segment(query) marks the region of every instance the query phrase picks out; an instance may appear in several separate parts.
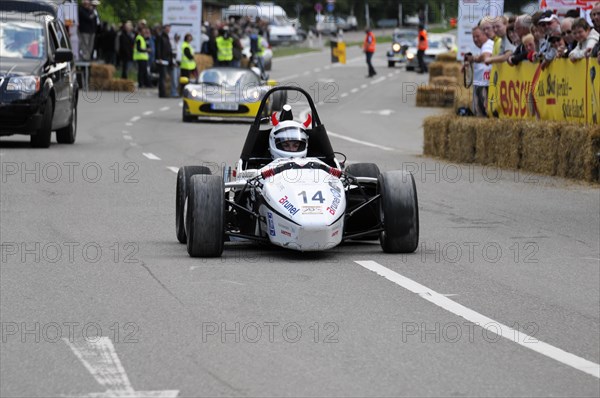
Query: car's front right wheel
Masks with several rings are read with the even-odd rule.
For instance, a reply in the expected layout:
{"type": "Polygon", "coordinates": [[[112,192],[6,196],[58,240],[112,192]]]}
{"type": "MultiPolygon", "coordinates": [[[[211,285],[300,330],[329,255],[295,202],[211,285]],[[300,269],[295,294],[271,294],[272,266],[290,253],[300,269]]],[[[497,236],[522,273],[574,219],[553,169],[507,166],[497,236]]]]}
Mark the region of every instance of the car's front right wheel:
{"type": "Polygon", "coordinates": [[[185,228],[185,215],[184,211],[185,205],[185,201],[187,200],[190,189],[190,180],[193,175],[211,175],[211,170],[205,166],[183,166],[178,170],[176,188],[176,234],[177,238],[180,243],[186,243],[187,239],[185,228]]]}
{"type": "Polygon", "coordinates": [[[190,181],[190,191],[188,195],[186,218],[187,246],[188,253],[192,257],[220,257],[223,251],[224,239],[224,220],[225,216],[224,183],[222,176],[210,175],[193,175],[190,181]]]}
{"type": "Polygon", "coordinates": [[[47,148],[50,146],[52,125],[53,113],[53,106],[52,101],[49,97],[46,101],[44,108],[44,112],[42,118],[42,123],[40,127],[35,134],[32,135],[30,139],[30,145],[35,148],[47,148]]]}

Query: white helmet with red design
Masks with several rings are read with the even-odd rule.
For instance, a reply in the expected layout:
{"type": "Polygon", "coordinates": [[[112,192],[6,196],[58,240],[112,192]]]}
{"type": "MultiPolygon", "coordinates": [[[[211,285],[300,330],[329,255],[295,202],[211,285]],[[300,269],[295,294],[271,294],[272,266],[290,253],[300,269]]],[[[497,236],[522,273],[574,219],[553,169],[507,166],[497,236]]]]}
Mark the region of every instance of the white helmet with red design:
{"type": "MultiPolygon", "coordinates": [[[[308,136],[306,129],[312,122],[310,114],[307,115],[307,119],[304,123],[300,123],[293,120],[287,120],[279,121],[275,111],[271,117],[273,127],[269,136],[269,149],[271,154],[274,159],[281,158],[301,158],[306,157],[308,145],[308,136]]],[[[282,115],[291,117],[291,108],[287,103],[283,108],[282,115]]],[[[283,119],[287,119],[287,117],[280,117],[283,119]]]]}

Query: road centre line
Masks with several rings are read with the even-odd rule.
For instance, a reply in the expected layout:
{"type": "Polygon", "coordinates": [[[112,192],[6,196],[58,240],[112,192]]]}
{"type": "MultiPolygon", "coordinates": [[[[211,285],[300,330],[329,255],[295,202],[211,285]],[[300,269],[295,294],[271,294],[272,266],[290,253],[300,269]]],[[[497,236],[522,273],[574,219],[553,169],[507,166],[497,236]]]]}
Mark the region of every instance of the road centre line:
{"type": "Polygon", "coordinates": [[[587,374],[600,378],[600,365],[538,340],[526,334],[502,324],[494,320],[449,299],[443,295],[432,290],[373,261],[354,261],[359,265],[414,293],[418,294],[424,299],[487,330],[529,349],[587,374]],[[494,326],[490,328],[485,327],[490,324],[494,326]],[[516,341],[509,337],[516,337],[516,341]],[[531,339],[536,340],[531,343],[531,339]]]}
{"type": "Polygon", "coordinates": [[[290,75],[285,77],[278,78],[277,80],[281,81],[293,79],[299,77],[299,74],[292,74],[294,75],[290,75]]]}
{"type": "Polygon", "coordinates": [[[140,120],[142,118],[139,116],[135,116],[131,118],[130,121],[131,122],[136,122],[140,120]]]}
{"type": "Polygon", "coordinates": [[[385,76],[383,76],[379,78],[372,81],[371,82],[370,84],[372,85],[377,84],[381,82],[382,82],[387,79],[385,76]]]}
{"type": "Polygon", "coordinates": [[[154,111],[147,111],[143,112],[144,117],[145,116],[148,116],[154,113],[154,111]]]}
{"type": "Polygon", "coordinates": [[[178,167],[168,166],[167,169],[177,174],[179,170],[179,168],[178,167]]]}
{"type": "Polygon", "coordinates": [[[131,140],[133,139],[132,136],[128,135],[123,135],[123,138],[126,140],[131,140]]]}
{"type": "Polygon", "coordinates": [[[162,111],[167,111],[171,108],[169,107],[163,107],[158,110],[162,111]]]}
{"type": "Polygon", "coordinates": [[[162,159],[152,153],[142,153],[144,154],[142,155],[151,160],[160,160],[162,159]]]}
{"type": "Polygon", "coordinates": [[[351,93],[355,93],[359,91],[359,88],[353,88],[352,90],[351,88],[351,93]]]}
{"type": "Polygon", "coordinates": [[[365,89],[369,86],[366,84],[362,84],[360,88],[363,89],[365,89]]]}
{"type": "Polygon", "coordinates": [[[339,95],[341,96],[339,97],[343,98],[348,96],[350,94],[346,93],[343,93],[339,95]]]}

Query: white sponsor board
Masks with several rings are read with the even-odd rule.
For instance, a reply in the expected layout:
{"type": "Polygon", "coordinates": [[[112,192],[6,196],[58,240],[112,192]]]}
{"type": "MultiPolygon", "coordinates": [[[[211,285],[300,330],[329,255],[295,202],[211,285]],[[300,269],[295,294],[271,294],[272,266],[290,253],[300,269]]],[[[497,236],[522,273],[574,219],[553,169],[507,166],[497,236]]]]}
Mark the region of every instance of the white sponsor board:
{"type": "Polygon", "coordinates": [[[457,35],[458,43],[458,49],[457,60],[462,61],[465,54],[469,52],[474,53],[478,50],[472,39],[472,30],[484,16],[498,16],[503,14],[504,10],[504,0],[459,0],[458,31],[457,35]]]}
{"type": "Polygon", "coordinates": [[[181,38],[181,44],[186,33],[192,33],[193,39],[191,44],[196,52],[200,52],[201,46],[202,0],[167,0],[163,2],[163,24],[170,24],[171,28],[170,37],[178,33],[181,38]]]}

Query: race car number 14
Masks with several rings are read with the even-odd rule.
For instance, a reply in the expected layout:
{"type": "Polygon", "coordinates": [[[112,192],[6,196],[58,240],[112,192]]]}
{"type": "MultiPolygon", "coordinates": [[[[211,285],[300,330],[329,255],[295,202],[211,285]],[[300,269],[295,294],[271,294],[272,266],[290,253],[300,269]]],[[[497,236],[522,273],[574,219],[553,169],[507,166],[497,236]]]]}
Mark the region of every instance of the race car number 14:
{"type": "MultiPolygon", "coordinates": [[[[319,190],[313,195],[311,199],[312,201],[316,201],[322,204],[324,201],[325,203],[325,199],[322,194],[322,191],[319,190]]],[[[307,202],[308,204],[306,191],[303,191],[299,193],[298,196],[302,196],[303,200],[303,201],[306,205],[307,202]]]]}

